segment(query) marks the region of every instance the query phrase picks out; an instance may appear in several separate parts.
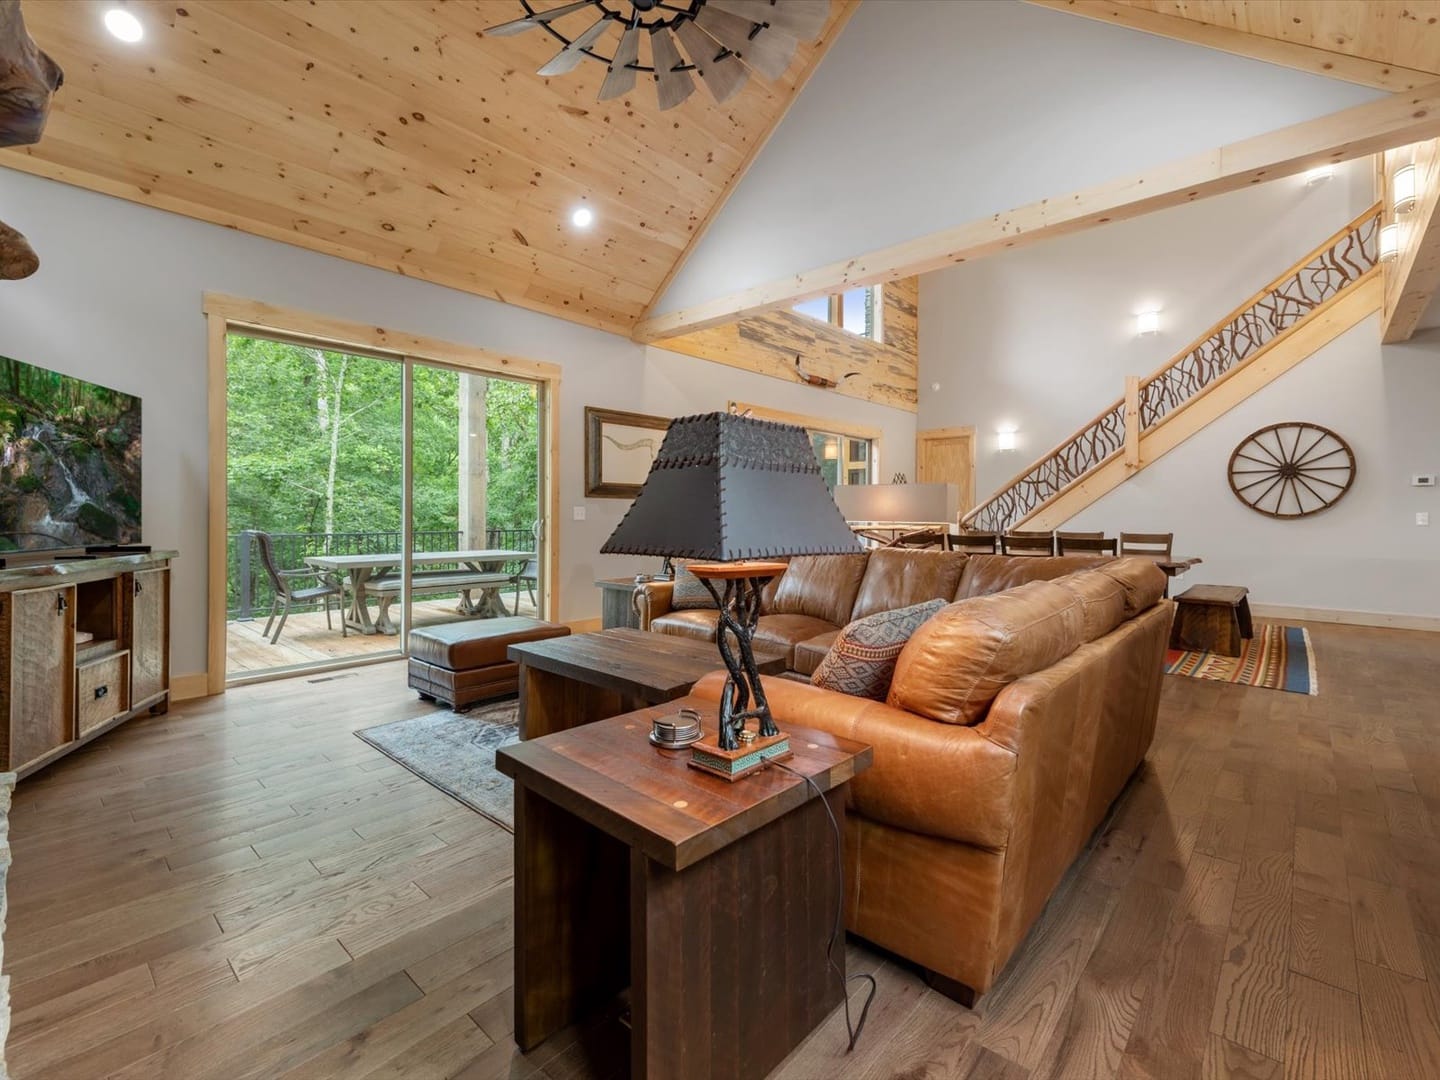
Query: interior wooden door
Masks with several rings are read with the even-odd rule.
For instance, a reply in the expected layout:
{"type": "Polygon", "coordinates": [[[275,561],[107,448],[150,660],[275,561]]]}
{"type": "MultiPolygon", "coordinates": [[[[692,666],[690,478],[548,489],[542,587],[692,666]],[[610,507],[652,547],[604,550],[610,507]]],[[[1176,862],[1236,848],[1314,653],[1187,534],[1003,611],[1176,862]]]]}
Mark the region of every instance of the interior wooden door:
{"type": "Polygon", "coordinates": [[[953,483],[959,487],[960,511],[962,515],[974,505],[975,428],[969,427],[923,430],[917,434],[916,459],[917,483],[953,483]]]}
{"type": "Polygon", "coordinates": [[[167,626],[168,588],[169,569],[137,571],[133,576],[131,608],[131,700],[136,706],[161,693],[167,684],[168,642],[167,626]]]}
{"type": "Polygon", "coordinates": [[[74,739],[74,590],[73,586],[19,590],[0,598],[9,607],[9,724],[6,768],[13,771],[74,739]]]}

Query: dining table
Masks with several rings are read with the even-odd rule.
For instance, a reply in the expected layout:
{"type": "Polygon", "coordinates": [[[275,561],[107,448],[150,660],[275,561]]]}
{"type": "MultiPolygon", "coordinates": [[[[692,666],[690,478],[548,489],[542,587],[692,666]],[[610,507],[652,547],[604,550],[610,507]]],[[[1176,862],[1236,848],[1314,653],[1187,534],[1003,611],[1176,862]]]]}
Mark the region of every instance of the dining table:
{"type": "MultiPolygon", "coordinates": [[[[507,563],[527,561],[535,557],[533,552],[507,549],[473,549],[412,553],[411,562],[415,568],[454,564],[465,568],[475,579],[469,589],[455,582],[465,577],[464,570],[429,579],[434,585],[446,584],[445,591],[463,593],[458,612],[469,617],[490,618],[508,615],[500,594],[503,586],[512,578],[504,573],[507,563]],[[479,592],[478,598],[467,602],[465,595],[472,589],[479,592]]],[[[305,557],[306,564],[327,575],[348,577],[350,600],[344,615],[347,627],[364,634],[398,633],[398,629],[388,615],[388,603],[382,602],[376,617],[372,619],[367,596],[383,593],[393,597],[401,575],[402,554],[392,553],[324,555],[305,557]]],[[[423,591],[427,577],[417,574],[412,580],[412,591],[423,591]]]]}

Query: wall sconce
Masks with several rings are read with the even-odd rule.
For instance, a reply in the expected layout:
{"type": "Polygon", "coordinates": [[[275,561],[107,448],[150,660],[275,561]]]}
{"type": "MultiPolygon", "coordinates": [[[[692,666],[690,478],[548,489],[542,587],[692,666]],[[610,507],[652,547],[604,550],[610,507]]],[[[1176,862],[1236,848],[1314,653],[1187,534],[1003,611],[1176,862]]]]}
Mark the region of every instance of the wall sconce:
{"type": "Polygon", "coordinates": [[[1379,259],[1383,262],[1389,262],[1395,260],[1398,255],[1399,247],[1399,228],[1397,223],[1391,223],[1381,228],[1379,236],[1379,259]]]}
{"type": "Polygon", "coordinates": [[[1149,310],[1136,313],[1136,336],[1144,336],[1158,333],[1159,327],[1159,310],[1149,310]]]}
{"type": "Polygon", "coordinates": [[[1003,428],[996,431],[997,443],[996,441],[997,449],[1001,451],[1012,451],[1016,449],[1017,437],[1017,432],[1012,428],[1003,428]]]}
{"type": "Polygon", "coordinates": [[[1304,175],[1304,182],[1307,187],[1322,183],[1331,179],[1335,173],[1332,165],[1322,165],[1307,171],[1304,175]]]}
{"type": "Polygon", "coordinates": [[[1392,181],[1393,209],[1398,214],[1406,214],[1413,210],[1416,204],[1417,186],[1417,177],[1416,166],[1412,163],[1395,170],[1392,181]]]}

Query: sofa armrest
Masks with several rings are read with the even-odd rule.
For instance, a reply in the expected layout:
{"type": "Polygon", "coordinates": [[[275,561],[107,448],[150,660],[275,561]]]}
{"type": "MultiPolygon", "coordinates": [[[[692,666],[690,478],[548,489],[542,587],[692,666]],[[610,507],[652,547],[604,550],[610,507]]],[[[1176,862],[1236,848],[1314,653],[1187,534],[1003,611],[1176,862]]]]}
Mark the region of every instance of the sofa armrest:
{"type": "MultiPolygon", "coordinates": [[[[851,806],[862,815],[910,831],[996,849],[1005,847],[1011,827],[1012,787],[1016,769],[1016,755],[968,727],[941,723],[875,701],[850,696],[789,679],[766,677],[761,678],[773,715],[783,732],[787,724],[815,729],[873,746],[874,764],[851,783],[851,806]]],[[[692,689],[696,695],[718,702],[726,675],[722,670],[706,676],[692,689]]]]}
{"type": "Polygon", "coordinates": [[[632,601],[639,621],[639,629],[649,630],[654,619],[670,612],[674,586],[673,580],[658,580],[643,583],[637,587],[632,601]]]}

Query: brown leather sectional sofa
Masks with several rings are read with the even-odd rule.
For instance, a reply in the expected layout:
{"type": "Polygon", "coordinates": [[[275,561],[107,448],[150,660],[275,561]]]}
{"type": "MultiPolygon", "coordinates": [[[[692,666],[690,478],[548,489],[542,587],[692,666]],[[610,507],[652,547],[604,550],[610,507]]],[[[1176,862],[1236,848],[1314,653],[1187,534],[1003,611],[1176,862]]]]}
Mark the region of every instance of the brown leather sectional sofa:
{"type": "MultiPolygon", "coordinates": [[[[786,678],[766,678],[766,692],[777,720],[863,741],[874,746],[874,765],[851,784],[846,834],[848,929],[925,967],[935,985],[968,1003],[993,985],[1057,885],[1144,757],[1153,736],[1173,604],[1162,600],[1165,576],[1146,559],[1040,558],[881,550],[864,555],[797,559],[775,584],[757,637],[793,650],[792,668],[812,671],[843,621],[937,597],[989,599],[944,609],[917,633],[900,657],[887,703],[850,697],[786,678]]],[[[649,595],[649,627],[660,632],[712,636],[714,612],[665,612],[664,584],[649,595]]],[[[718,699],[724,672],[717,672],[696,685],[695,693],[718,699]]]]}

